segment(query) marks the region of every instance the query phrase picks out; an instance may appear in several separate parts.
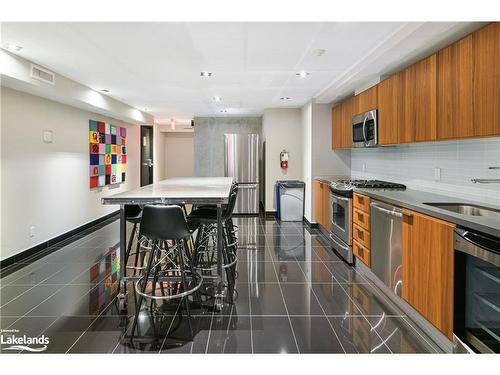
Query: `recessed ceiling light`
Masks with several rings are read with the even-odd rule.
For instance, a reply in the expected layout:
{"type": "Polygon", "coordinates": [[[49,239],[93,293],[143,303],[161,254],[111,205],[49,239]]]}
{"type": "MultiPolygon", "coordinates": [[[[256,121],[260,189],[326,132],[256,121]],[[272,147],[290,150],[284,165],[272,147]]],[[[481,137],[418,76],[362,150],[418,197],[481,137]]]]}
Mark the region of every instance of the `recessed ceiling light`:
{"type": "Polygon", "coordinates": [[[291,97],[285,96],[286,97],[281,97],[280,100],[291,100],[291,97]]]}
{"type": "Polygon", "coordinates": [[[203,70],[200,74],[200,76],[205,77],[210,77],[212,76],[212,72],[204,71],[203,70]]]}
{"type": "Polygon", "coordinates": [[[310,75],[310,73],[305,71],[299,71],[301,72],[297,72],[296,75],[301,77],[305,77],[309,75],[310,75]]]}
{"type": "Polygon", "coordinates": [[[18,52],[21,50],[22,50],[23,47],[15,44],[13,43],[8,43],[4,45],[4,49],[5,48],[11,51],[18,52]]]}
{"type": "Polygon", "coordinates": [[[223,99],[219,96],[215,96],[214,95],[213,100],[217,102],[221,102],[222,100],[223,99]]]}
{"type": "Polygon", "coordinates": [[[220,112],[223,113],[227,113],[227,109],[221,109],[220,112]]]}
{"type": "Polygon", "coordinates": [[[109,93],[111,91],[107,89],[101,89],[100,91],[105,93],[109,93]]]}

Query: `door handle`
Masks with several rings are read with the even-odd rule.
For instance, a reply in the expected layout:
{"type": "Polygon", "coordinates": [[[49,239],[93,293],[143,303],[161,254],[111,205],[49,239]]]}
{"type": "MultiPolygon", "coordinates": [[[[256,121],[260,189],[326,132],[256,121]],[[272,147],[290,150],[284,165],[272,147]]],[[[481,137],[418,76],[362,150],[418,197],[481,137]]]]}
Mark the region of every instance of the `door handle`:
{"type": "Polygon", "coordinates": [[[363,138],[365,143],[365,147],[367,143],[366,132],[365,128],[366,126],[366,122],[368,118],[368,117],[365,116],[363,122],[363,129],[362,127],[363,134],[363,138]]]}
{"type": "Polygon", "coordinates": [[[371,206],[373,208],[386,214],[400,218],[404,215],[404,213],[396,211],[392,211],[381,207],[377,205],[372,203],[371,206]]]}
{"type": "Polygon", "coordinates": [[[259,184],[248,184],[242,185],[244,184],[238,184],[238,189],[253,189],[259,186],[257,185],[259,184]]]}

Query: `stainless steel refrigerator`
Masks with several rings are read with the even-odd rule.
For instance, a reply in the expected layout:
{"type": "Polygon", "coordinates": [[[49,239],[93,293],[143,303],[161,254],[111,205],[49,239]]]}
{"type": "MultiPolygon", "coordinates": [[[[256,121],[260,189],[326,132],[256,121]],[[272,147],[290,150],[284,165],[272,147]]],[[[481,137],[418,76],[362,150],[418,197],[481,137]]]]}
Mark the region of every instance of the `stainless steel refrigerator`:
{"type": "Polygon", "coordinates": [[[237,201],[235,208],[233,212],[243,214],[258,214],[259,210],[259,138],[258,134],[225,134],[225,177],[233,177],[239,186],[237,201]]]}

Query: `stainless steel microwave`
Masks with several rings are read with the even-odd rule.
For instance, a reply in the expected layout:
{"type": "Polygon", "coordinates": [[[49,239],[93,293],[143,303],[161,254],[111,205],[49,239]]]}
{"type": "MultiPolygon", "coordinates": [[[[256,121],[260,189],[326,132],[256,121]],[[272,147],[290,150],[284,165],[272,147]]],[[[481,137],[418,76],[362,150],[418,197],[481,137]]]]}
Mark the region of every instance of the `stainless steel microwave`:
{"type": "Polygon", "coordinates": [[[352,122],[352,147],[372,147],[378,145],[378,110],[374,109],[365,113],[360,114],[353,117],[352,122]]]}

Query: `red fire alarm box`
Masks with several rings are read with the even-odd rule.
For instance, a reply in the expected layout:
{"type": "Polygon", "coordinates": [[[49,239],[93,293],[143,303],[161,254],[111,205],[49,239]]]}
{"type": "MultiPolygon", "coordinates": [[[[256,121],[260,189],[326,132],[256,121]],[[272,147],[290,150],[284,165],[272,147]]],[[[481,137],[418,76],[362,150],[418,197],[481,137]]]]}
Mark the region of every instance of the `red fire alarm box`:
{"type": "Polygon", "coordinates": [[[288,168],[288,164],[289,154],[287,151],[283,150],[280,154],[280,164],[282,169],[286,169],[288,168]]]}

